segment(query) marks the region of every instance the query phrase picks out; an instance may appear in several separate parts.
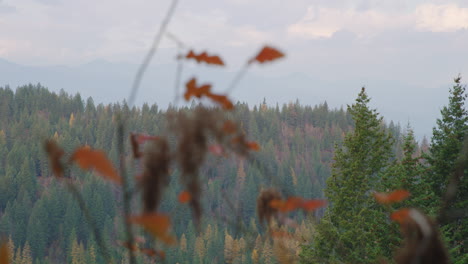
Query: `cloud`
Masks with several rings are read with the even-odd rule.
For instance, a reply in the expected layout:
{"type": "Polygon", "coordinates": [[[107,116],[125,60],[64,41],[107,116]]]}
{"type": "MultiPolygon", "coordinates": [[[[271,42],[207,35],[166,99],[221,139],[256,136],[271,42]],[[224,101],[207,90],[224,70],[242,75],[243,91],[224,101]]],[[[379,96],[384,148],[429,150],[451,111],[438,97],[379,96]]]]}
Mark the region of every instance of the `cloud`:
{"type": "Polygon", "coordinates": [[[300,36],[308,38],[326,37],[329,38],[336,32],[341,30],[345,30],[353,32],[359,35],[365,35],[386,30],[397,28],[408,22],[408,16],[404,14],[390,14],[370,9],[363,10],[350,9],[326,8],[315,6],[308,6],[306,15],[299,21],[288,27],[288,34],[295,36],[300,36]]]}
{"type": "Polygon", "coordinates": [[[458,6],[454,4],[438,5],[432,4],[426,4],[417,7],[415,11],[416,21],[416,27],[421,30],[424,30],[436,32],[450,32],[462,29],[468,29],[468,8],[463,8],[458,6]]]}
{"type": "Polygon", "coordinates": [[[377,33],[398,29],[437,32],[451,32],[462,29],[468,28],[468,8],[461,7],[455,3],[449,4],[421,4],[404,11],[396,9],[390,11],[378,7],[370,1],[364,1],[354,7],[343,8],[335,7],[324,7],[316,5],[310,5],[307,9],[306,14],[298,21],[289,26],[287,31],[290,36],[306,38],[330,38],[336,32],[342,30],[350,31],[360,36],[371,36],[377,33]]]}

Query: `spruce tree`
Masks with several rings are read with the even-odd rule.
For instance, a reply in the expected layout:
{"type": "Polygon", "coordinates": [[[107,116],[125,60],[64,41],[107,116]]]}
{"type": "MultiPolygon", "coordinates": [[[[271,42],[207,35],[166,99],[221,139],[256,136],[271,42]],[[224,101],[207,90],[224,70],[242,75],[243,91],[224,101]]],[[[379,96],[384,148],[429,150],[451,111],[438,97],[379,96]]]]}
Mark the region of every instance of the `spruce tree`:
{"type": "Polygon", "coordinates": [[[347,108],[355,123],[355,130],[347,135],[341,147],[336,146],[332,175],[327,181],[325,192],[329,205],[325,214],[318,225],[312,245],[305,247],[302,256],[302,263],[376,263],[381,256],[391,256],[391,250],[386,221],[387,217],[382,210],[380,206],[375,203],[371,193],[382,185],[380,174],[387,165],[391,156],[392,138],[383,128],[382,119],[375,109],[370,109],[368,105],[370,100],[363,87],[355,103],[347,108]]]}
{"type": "Polygon", "coordinates": [[[455,78],[455,85],[450,90],[449,102],[448,106],[444,106],[441,112],[441,117],[436,122],[437,126],[433,128],[433,135],[431,139],[430,156],[428,160],[431,166],[431,179],[433,190],[439,198],[445,191],[449,177],[453,174],[454,166],[460,152],[464,138],[468,132],[468,112],[464,105],[467,95],[465,92],[466,87],[460,84],[461,77],[455,78]]]}
{"type": "MultiPolygon", "coordinates": [[[[443,198],[447,190],[449,179],[454,176],[456,164],[461,152],[464,140],[468,134],[468,111],[464,106],[467,95],[465,91],[466,87],[460,84],[461,77],[456,77],[454,86],[450,89],[449,104],[441,109],[441,118],[436,121],[437,126],[433,130],[433,136],[431,140],[430,153],[428,160],[430,167],[430,175],[432,187],[437,199],[443,198]]],[[[449,248],[454,263],[466,263],[468,260],[468,219],[465,217],[448,217],[441,223],[445,236],[450,243],[449,248]]],[[[449,211],[466,211],[468,206],[468,176],[465,162],[464,176],[459,179],[458,190],[455,197],[447,207],[449,211]]]]}
{"type": "Polygon", "coordinates": [[[416,156],[417,146],[415,140],[413,131],[408,124],[406,135],[405,133],[402,139],[403,145],[403,157],[387,169],[384,175],[384,190],[393,190],[402,189],[407,190],[411,193],[411,197],[397,206],[402,207],[412,207],[420,209],[427,214],[434,215],[436,212],[433,201],[434,194],[431,188],[426,172],[426,166],[421,162],[422,156],[416,156]]]}

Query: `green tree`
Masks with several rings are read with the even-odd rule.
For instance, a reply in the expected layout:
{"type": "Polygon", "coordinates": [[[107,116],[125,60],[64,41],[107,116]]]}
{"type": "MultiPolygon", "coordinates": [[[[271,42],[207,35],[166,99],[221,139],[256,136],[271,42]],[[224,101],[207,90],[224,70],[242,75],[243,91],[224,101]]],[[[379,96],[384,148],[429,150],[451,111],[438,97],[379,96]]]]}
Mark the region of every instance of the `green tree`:
{"type": "MultiPolygon", "coordinates": [[[[446,192],[449,179],[454,173],[455,165],[462,149],[464,138],[467,137],[468,129],[468,111],[464,106],[467,96],[466,91],[466,87],[460,84],[461,77],[456,77],[454,86],[450,89],[449,104],[441,109],[441,117],[436,122],[437,126],[433,130],[433,137],[431,138],[430,155],[428,159],[430,166],[430,174],[432,187],[436,197],[441,198],[446,192]]],[[[448,219],[443,225],[443,229],[447,238],[450,242],[451,254],[452,258],[455,263],[466,263],[468,260],[468,218],[461,218],[448,219]]],[[[467,170],[465,169],[463,178],[461,177],[457,194],[452,202],[448,207],[449,210],[466,210],[468,207],[468,181],[467,170]]]]}
{"type": "Polygon", "coordinates": [[[430,155],[428,160],[431,166],[431,180],[434,191],[439,198],[445,191],[447,185],[448,179],[452,174],[455,162],[461,150],[463,140],[468,132],[468,111],[464,108],[464,104],[467,97],[464,86],[460,84],[461,77],[455,78],[455,84],[450,90],[449,105],[442,108],[441,113],[442,117],[436,120],[437,126],[433,128],[433,137],[431,138],[430,155]]]}
{"type": "Polygon", "coordinates": [[[416,156],[416,151],[417,147],[414,136],[414,133],[408,124],[407,132],[403,137],[403,158],[399,161],[395,161],[393,165],[385,171],[384,184],[386,190],[392,190],[403,189],[408,190],[411,194],[410,199],[401,203],[401,207],[416,207],[431,215],[435,214],[434,194],[427,176],[425,165],[421,161],[421,156],[416,156]]]}
{"type": "Polygon", "coordinates": [[[384,129],[382,125],[382,119],[375,109],[370,109],[368,105],[370,100],[366,93],[364,87],[359,94],[355,104],[347,107],[354,120],[355,124],[355,130],[346,136],[342,147],[336,147],[332,175],[327,181],[325,193],[330,204],[325,215],[317,227],[317,232],[312,245],[305,247],[302,256],[302,263],[376,263],[377,259],[391,254],[387,233],[386,216],[375,202],[370,193],[381,185],[380,173],[386,167],[391,156],[392,138],[384,129]]]}

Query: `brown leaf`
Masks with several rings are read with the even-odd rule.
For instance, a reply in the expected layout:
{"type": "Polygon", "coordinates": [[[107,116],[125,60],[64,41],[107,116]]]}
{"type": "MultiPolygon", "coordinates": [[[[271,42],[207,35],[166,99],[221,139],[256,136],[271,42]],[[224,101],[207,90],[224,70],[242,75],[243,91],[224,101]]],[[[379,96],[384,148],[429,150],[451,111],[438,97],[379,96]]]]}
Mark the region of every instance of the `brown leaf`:
{"type": "Polygon", "coordinates": [[[234,122],[227,120],[229,121],[224,122],[223,125],[222,130],[227,134],[232,134],[236,132],[237,128],[234,122]]]}
{"type": "Polygon", "coordinates": [[[10,259],[8,247],[8,243],[5,241],[6,242],[2,242],[0,246],[0,264],[9,264],[10,259]]]}
{"type": "Polygon", "coordinates": [[[213,100],[215,102],[221,105],[222,108],[226,110],[232,110],[234,107],[233,103],[224,95],[218,95],[210,93],[209,92],[206,96],[213,100]]]}
{"type": "Polygon", "coordinates": [[[186,83],[186,91],[184,95],[185,100],[187,101],[193,96],[199,98],[200,98],[205,95],[206,96],[210,94],[211,85],[207,84],[201,86],[197,86],[196,80],[197,79],[193,78],[186,83]]]}
{"type": "Polygon", "coordinates": [[[180,203],[186,203],[190,201],[191,199],[191,195],[188,191],[184,191],[179,194],[178,199],[180,203]]]}
{"type": "Polygon", "coordinates": [[[63,165],[62,164],[60,160],[64,153],[63,149],[60,148],[57,143],[53,140],[47,140],[45,143],[45,149],[48,155],[52,170],[53,174],[57,177],[62,177],[64,173],[63,165]]]}
{"type": "Polygon", "coordinates": [[[390,193],[381,193],[375,192],[373,195],[377,202],[381,204],[390,204],[403,201],[404,200],[410,196],[410,193],[406,190],[397,190],[390,193]]]}
{"type": "Polygon", "coordinates": [[[284,54],[276,49],[269,46],[265,46],[258,54],[257,56],[249,61],[249,63],[256,61],[260,63],[265,63],[263,62],[271,61],[284,57],[284,54]]]}
{"type": "Polygon", "coordinates": [[[278,210],[282,212],[288,212],[293,211],[298,209],[302,209],[306,211],[312,211],[318,208],[322,207],[326,205],[326,201],[324,200],[307,200],[299,197],[295,197],[293,196],[291,197],[290,197],[286,200],[276,199],[272,200],[269,204],[270,207],[278,210]]]}
{"type": "Polygon", "coordinates": [[[140,225],[148,232],[165,243],[169,245],[173,245],[176,243],[176,239],[172,236],[168,234],[168,232],[170,225],[170,220],[169,216],[163,214],[153,213],[147,213],[137,216],[130,217],[129,222],[140,225]]]}
{"type": "Polygon", "coordinates": [[[205,52],[200,53],[199,55],[195,54],[193,50],[190,50],[186,56],[184,57],[188,59],[193,59],[197,61],[199,63],[204,62],[208,64],[215,65],[223,66],[225,65],[221,58],[218,56],[211,56],[209,55],[205,52]]]}
{"type": "Polygon", "coordinates": [[[260,145],[258,143],[254,142],[247,142],[247,146],[250,150],[259,151],[260,149],[260,145]]]}
{"type": "Polygon", "coordinates": [[[304,200],[302,204],[302,209],[306,211],[312,211],[317,209],[318,208],[325,206],[327,202],[324,200],[304,200]]]}
{"type": "Polygon", "coordinates": [[[100,150],[94,150],[88,147],[82,147],[75,150],[75,151],[70,159],[78,164],[82,169],[87,170],[93,169],[99,174],[105,178],[109,180],[113,181],[118,184],[121,184],[121,178],[116,170],[112,164],[107,158],[104,152],[100,150]]]}
{"type": "Polygon", "coordinates": [[[405,222],[409,217],[410,209],[408,208],[404,208],[402,209],[401,209],[392,213],[390,217],[392,220],[397,222],[401,224],[405,222]]]}
{"type": "Polygon", "coordinates": [[[133,133],[130,134],[130,139],[133,155],[135,159],[137,159],[141,157],[141,153],[139,149],[139,144],[137,139],[137,135],[133,133]]]}

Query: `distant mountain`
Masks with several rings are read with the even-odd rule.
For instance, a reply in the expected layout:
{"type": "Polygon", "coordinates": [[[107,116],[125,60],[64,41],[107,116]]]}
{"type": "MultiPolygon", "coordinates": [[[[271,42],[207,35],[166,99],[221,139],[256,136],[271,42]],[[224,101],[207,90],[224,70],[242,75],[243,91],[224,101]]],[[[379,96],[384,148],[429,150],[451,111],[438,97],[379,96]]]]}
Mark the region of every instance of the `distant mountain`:
{"type": "MultiPolygon", "coordinates": [[[[251,105],[260,103],[265,98],[269,104],[281,104],[298,100],[303,104],[309,104],[314,105],[326,101],[331,108],[339,108],[353,102],[362,86],[366,87],[374,105],[385,118],[404,125],[409,121],[415,129],[416,135],[420,140],[423,135],[430,136],[432,127],[435,123],[435,119],[439,116],[439,110],[447,101],[448,89],[451,85],[448,79],[446,87],[422,87],[399,82],[395,80],[341,80],[337,74],[337,80],[324,80],[319,77],[301,73],[295,73],[278,76],[259,75],[260,70],[253,72],[248,72],[230,96],[237,100],[246,102],[251,105]]],[[[122,101],[129,96],[131,85],[138,65],[127,63],[116,63],[103,60],[97,60],[76,66],[24,66],[0,59],[0,85],[8,85],[13,88],[29,83],[40,83],[53,91],[58,91],[62,89],[70,93],[79,92],[83,98],[92,96],[97,103],[101,102],[108,103],[122,101]]],[[[175,64],[168,65],[157,64],[150,66],[141,84],[136,103],[141,105],[143,102],[156,103],[164,108],[174,99],[174,88],[176,68],[175,64]]],[[[183,70],[182,84],[193,76],[197,76],[200,83],[212,82],[214,91],[223,92],[234,77],[236,73],[212,67],[197,67],[188,62],[183,70]]]]}

